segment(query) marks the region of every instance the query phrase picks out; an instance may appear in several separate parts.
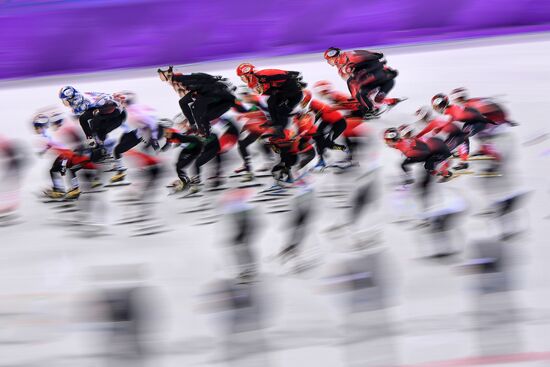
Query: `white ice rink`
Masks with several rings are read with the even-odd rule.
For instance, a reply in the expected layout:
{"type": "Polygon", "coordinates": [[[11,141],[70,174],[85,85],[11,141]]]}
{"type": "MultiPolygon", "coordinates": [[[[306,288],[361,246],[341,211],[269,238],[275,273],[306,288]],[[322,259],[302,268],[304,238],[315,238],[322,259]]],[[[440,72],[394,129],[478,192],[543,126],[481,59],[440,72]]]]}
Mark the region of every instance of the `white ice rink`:
{"type": "MultiPolygon", "coordinates": [[[[100,265],[141,264],[147,269],[146,284],[153,287],[157,295],[149,308],[151,316],[157,316],[153,347],[157,352],[146,366],[263,366],[304,367],[387,366],[370,362],[353,363],[355,356],[363,361],[380,355],[395,366],[436,367],[483,365],[550,366],[550,298],[549,201],[547,142],[525,147],[522,143],[548,130],[547,109],[550,93],[550,36],[538,35],[386,49],[387,62],[400,73],[391,96],[410,98],[380,119],[369,123],[378,139],[385,128],[414,121],[413,112],[436,94],[461,86],[469,88],[473,96],[497,96],[520,126],[513,128],[503,144],[510,156],[505,176],[496,180],[465,176],[438,186],[435,194],[447,199],[463,197],[474,214],[494,200],[519,189],[533,190],[525,208],[521,212],[521,224],[528,231],[508,244],[514,253],[514,290],[479,302],[471,278],[460,274],[456,267],[467,256],[471,240],[490,237],[496,228],[483,217],[468,216],[461,224],[464,255],[453,262],[443,263],[421,259],[426,244],[419,230],[411,230],[411,222],[397,224],[392,221],[415,214],[403,204],[410,201],[406,193],[395,193],[390,186],[392,177],[398,174],[401,157],[378,141],[383,182],[382,208],[362,221],[364,230],[377,221],[383,229],[383,246],[389,261],[383,272],[391,281],[391,308],[363,314],[357,321],[345,305],[349,292],[330,293],[323,289],[323,278],[339,263],[353,256],[345,252],[351,240],[346,234],[328,235],[322,231],[343,219],[346,212],[334,198],[317,198],[316,215],[305,244],[307,253],[321,261],[318,267],[297,275],[286,274],[286,269],[267,259],[281,247],[287,235],[284,229],[288,214],[265,214],[269,206],[259,205],[261,229],[255,242],[262,275],[256,287],[264,294],[266,329],[231,338],[246,345],[228,347],[243,359],[224,362],[222,320],[228,314],[204,312],[199,295],[209,291],[213,280],[233,274],[232,255],[225,246],[224,220],[204,227],[195,225],[204,214],[180,214],[198,204],[204,198],[179,200],[159,191],[156,212],[169,231],[149,237],[130,237],[135,227],[114,225],[125,215],[125,207],[113,201],[135,187],[112,188],[106,195],[97,199],[108,234],[104,236],[79,235],[80,228],[68,224],[72,214],[60,215],[34,195],[49,184],[48,172],[53,156],[32,157],[22,188],[21,224],[0,228],[0,366],[137,366],[141,364],[102,364],[102,324],[92,321],[88,298],[102,283],[90,275],[100,265]],[[481,302],[493,304],[488,309],[503,318],[490,327],[483,327],[474,320],[474,309],[481,302]],[[368,337],[350,343],[349,324],[368,329],[368,337]],[[517,323],[499,311],[505,300],[515,303],[517,323]],[[391,333],[379,326],[388,317],[391,333]],[[482,354],[501,357],[474,359],[482,354]],[[260,333],[266,343],[258,343],[260,333]]],[[[0,83],[1,135],[31,143],[32,132],[28,120],[37,108],[60,103],[56,94],[62,85],[74,85],[78,90],[112,92],[124,89],[135,91],[140,101],[156,108],[162,117],[173,117],[179,110],[175,93],[158,79],[154,67],[149,70],[111,72],[98,75],[72,76],[0,83]]],[[[270,67],[301,71],[307,83],[328,79],[345,91],[346,85],[318,54],[288,58],[251,61],[261,68],[270,67]]],[[[312,177],[317,194],[330,189],[351,192],[358,183],[358,173],[339,175],[328,173],[312,177]]],[[[182,67],[183,72],[200,71],[223,75],[240,85],[234,70],[239,61],[182,67]]],[[[240,165],[235,151],[232,160],[227,162],[226,173],[240,165]]],[[[173,155],[166,155],[167,172],[173,173],[173,155]]],[[[361,162],[360,171],[370,168],[372,162],[361,162]]],[[[215,201],[216,195],[205,198],[215,201]]]]}

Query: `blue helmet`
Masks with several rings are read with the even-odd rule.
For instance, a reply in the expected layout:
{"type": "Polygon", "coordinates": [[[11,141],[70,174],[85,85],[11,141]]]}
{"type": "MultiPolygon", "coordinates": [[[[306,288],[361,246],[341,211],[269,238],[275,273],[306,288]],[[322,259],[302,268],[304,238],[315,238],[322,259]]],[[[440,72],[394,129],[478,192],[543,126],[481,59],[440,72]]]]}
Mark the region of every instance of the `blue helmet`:
{"type": "Polygon", "coordinates": [[[72,99],[78,94],[79,94],[77,90],[71,86],[64,86],[66,87],[62,87],[59,92],[59,98],[63,100],[68,100],[72,99]]]}

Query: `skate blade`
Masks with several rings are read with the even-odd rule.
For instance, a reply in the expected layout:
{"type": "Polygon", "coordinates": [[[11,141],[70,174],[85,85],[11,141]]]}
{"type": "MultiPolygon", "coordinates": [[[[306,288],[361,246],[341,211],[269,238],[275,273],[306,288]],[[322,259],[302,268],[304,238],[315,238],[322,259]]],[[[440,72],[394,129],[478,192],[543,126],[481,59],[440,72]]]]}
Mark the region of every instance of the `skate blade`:
{"type": "Polygon", "coordinates": [[[281,197],[266,197],[264,198],[259,198],[250,200],[251,203],[259,203],[270,202],[280,200],[283,198],[281,197]]]}
{"type": "Polygon", "coordinates": [[[223,191],[229,189],[229,187],[225,186],[223,187],[219,187],[209,188],[204,191],[206,192],[214,192],[223,191]]]}
{"type": "Polygon", "coordinates": [[[267,214],[279,214],[286,213],[292,211],[289,209],[280,209],[276,210],[268,211],[267,214]]]}
{"type": "Polygon", "coordinates": [[[456,171],[452,171],[453,175],[467,175],[474,174],[475,172],[471,170],[458,170],[456,171]]]}
{"type": "Polygon", "coordinates": [[[475,156],[469,157],[467,161],[488,161],[495,160],[495,158],[488,156],[481,155],[483,156],[475,156]]]}
{"type": "Polygon", "coordinates": [[[204,197],[204,194],[198,193],[188,193],[182,196],[178,197],[178,199],[188,199],[204,197]]]}
{"type": "Polygon", "coordinates": [[[480,173],[473,176],[476,177],[492,178],[496,177],[502,177],[503,175],[499,173],[480,173]]]}
{"type": "Polygon", "coordinates": [[[109,188],[113,187],[117,187],[128,186],[132,184],[129,182],[116,182],[114,183],[105,184],[104,187],[109,188]]]}
{"type": "Polygon", "coordinates": [[[47,198],[42,200],[43,203],[63,203],[74,202],[77,200],[75,199],[71,199],[61,198],[59,199],[47,198]]]}
{"type": "Polygon", "coordinates": [[[218,222],[218,220],[208,220],[210,221],[199,222],[194,224],[194,226],[203,226],[210,225],[214,224],[218,222]]]}
{"type": "Polygon", "coordinates": [[[264,186],[264,185],[260,183],[256,183],[252,182],[253,183],[242,183],[241,185],[237,186],[237,188],[242,189],[249,188],[260,187],[264,186]]]}

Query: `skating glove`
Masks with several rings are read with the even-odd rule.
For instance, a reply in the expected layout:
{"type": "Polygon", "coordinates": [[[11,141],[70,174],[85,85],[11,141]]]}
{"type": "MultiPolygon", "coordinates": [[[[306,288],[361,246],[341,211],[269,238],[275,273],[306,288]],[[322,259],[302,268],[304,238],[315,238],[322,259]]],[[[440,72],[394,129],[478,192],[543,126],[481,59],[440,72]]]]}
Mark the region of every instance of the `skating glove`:
{"type": "Polygon", "coordinates": [[[159,146],[158,140],[154,139],[152,140],[151,140],[150,144],[152,148],[156,151],[158,151],[160,148],[160,144],[159,146]]]}

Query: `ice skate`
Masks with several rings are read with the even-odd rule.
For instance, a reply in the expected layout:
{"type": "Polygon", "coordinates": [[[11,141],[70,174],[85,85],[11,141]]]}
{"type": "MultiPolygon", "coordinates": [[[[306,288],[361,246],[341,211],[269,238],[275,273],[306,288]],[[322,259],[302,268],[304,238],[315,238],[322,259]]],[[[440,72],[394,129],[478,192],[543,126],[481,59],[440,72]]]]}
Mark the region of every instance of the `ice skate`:
{"type": "Polygon", "coordinates": [[[190,196],[191,195],[200,192],[201,190],[200,186],[201,182],[200,178],[199,176],[195,176],[190,180],[188,192],[190,196]]]}
{"type": "Polygon", "coordinates": [[[344,145],[333,143],[330,148],[330,149],[335,150],[342,151],[346,151],[347,149],[348,148],[344,145]]]}
{"type": "Polygon", "coordinates": [[[503,175],[502,174],[497,167],[491,167],[487,169],[482,171],[477,174],[476,173],[476,177],[500,177],[503,175]]]}
{"type": "Polygon", "coordinates": [[[250,172],[245,172],[240,180],[240,182],[246,183],[244,182],[250,182],[254,180],[254,175],[250,172]]]}
{"type": "Polygon", "coordinates": [[[118,171],[112,178],[111,176],[110,183],[118,183],[124,181],[126,175],[125,171],[118,171]]]}
{"type": "Polygon", "coordinates": [[[42,193],[44,194],[46,198],[55,199],[62,199],[65,197],[65,193],[64,190],[59,189],[54,187],[54,188],[46,190],[42,193]]]}
{"type": "Polygon", "coordinates": [[[91,184],[91,188],[94,189],[99,187],[102,186],[102,182],[96,177],[92,179],[91,184]]]}
{"type": "Polygon", "coordinates": [[[448,174],[442,175],[441,174],[441,178],[437,181],[440,183],[448,182],[449,181],[457,177],[451,172],[446,173],[448,174]]]}
{"type": "Polygon", "coordinates": [[[189,186],[188,193],[190,195],[195,194],[200,192],[201,190],[200,186],[197,184],[192,184],[189,186]]]}
{"type": "Polygon", "coordinates": [[[385,112],[386,110],[385,108],[375,107],[374,108],[370,110],[365,112],[363,115],[363,119],[367,120],[379,118],[381,114],[385,112]]]}
{"type": "Polygon", "coordinates": [[[190,182],[190,178],[185,177],[176,180],[168,186],[170,189],[170,194],[174,194],[185,191],[185,190],[189,189],[190,182]]]}
{"type": "Polygon", "coordinates": [[[243,166],[236,168],[234,171],[235,174],[240,174],[248,171],[247,167],[243,165],[243,166]]]}
{"type": "Polygon", "coordinates": [[[479,151],[474,153],[469,156],[468,161],[480,161],[493,160],[496,159],[492,156],[488,155],[484,152],[483,151],[479,151]]]}
{"type": "Polygon", "coordinates": [[[466,162],[460,162],[460,163],[454,166],[453,169],[454,170],[456,171],[465,170],[469,168],[469,164],[466,162]]]}
{"type": "Polygon", "coordinates": [[[67,199],[70,200],[74,200],[78,199],[81,193],[81,190],[77,187],[72,189],[65,195],[66,200],[67,199]]]}

